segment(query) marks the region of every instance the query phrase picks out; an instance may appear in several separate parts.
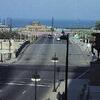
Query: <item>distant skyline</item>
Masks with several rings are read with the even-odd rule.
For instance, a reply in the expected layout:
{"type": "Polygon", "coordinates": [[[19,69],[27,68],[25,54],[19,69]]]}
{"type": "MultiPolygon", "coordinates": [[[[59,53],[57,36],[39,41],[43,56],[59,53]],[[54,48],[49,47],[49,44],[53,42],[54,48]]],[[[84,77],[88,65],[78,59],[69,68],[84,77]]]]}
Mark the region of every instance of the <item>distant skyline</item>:
{"type": "Polygon", "coordinates": [[[24,19],[22,18],[27,19],[51,19],[53,17],[58,20],[58,19],[63,20],[100,20],[100,0],[0,0],[0,18],[2,18],[0,19],[9,17],[11,18],[24,19]]]}

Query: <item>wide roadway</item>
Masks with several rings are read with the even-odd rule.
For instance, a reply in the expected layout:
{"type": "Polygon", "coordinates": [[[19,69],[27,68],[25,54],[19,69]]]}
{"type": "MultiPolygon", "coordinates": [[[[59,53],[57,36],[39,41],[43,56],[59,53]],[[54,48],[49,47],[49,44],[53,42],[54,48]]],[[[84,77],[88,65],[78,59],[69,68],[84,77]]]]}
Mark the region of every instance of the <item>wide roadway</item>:
{"type": "MultiPolygon", "coordinates": [[[[51,38],[50,40],[47,36],[43,37],[40,37],[36,42],[29,45],[26,50],[22,52],[15,63],[2,68],[1,66],[1,77],[2,75],[1,82],[0,97],[4,100],[34,100],[34,82],[31,81],[32,75],[37,71],[41,78],[41,80],[42,81],[38,82],[37,89],[37,100],[42,100],[48,92],[48,91],[53,85],[53,79],[54,68],[53,63],[51,60],[55,53],[59,60],[56,65],[56,69],[60,69],[60,73],[59,71],[56,71],[56,82],[58,82],[60,80],[65,78],[65,68],[66,50],[66,41],[57,41],[56,38],[51,38]]],[[[89,64],[89,61],[86,54],[83,52],[81,50],[78,45],[75,44],[70,42],[69,45],[69,78],[76,78],[86,71],[89,64]]]]}

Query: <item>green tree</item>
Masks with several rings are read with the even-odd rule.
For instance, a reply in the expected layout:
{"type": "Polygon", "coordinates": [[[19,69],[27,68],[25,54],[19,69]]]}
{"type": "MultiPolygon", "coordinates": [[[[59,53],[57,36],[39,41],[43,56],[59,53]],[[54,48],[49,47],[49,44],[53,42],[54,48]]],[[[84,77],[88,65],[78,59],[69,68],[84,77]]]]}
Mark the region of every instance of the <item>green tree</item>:
{"type": "Polygon", "coordinates": [[[18,39],[20,38],[20,35],[16,32],[0,32],[0,39],[12,39],[10,38],[15,39],[13,38],[18,39]]]}

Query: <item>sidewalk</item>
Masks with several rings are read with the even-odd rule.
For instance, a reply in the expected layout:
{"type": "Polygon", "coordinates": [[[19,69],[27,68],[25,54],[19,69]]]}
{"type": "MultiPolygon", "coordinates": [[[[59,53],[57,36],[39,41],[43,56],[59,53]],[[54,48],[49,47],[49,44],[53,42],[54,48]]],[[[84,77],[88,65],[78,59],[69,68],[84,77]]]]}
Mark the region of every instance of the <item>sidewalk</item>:
{"type": "MultiPolygon", "coordinates": [[[[88,85],[88,80],[84,79],[68,79],[68,100],[81,100],[80,95],[80,94],[82,91],[84,84],[88,85]]],[[[42,100],[57,100],[57,95],[59,91],[62,95],[63,92],[65,92],[65,82],[61,82],[61,83],[58,89],[57,88],[57,92],[53,92],[53,85],[52,88],[50,88],[48,92],[44,97],[42,100]]],[[[79,47],[80,45],[80,48],[81,50],[86,52],[86,50],[88,54],[90,52],[90,48],[87,47],[87,44],[81,43],[80,44],[79,40],[74,39],[70,39],[71,42],[77,44],[79,47]]]]}
{"type": "Polygon", "coordinates": [[[88,80],[84,79],[69,79],[68,82],[69,80],[68,91],[68,100],[83,100],[81,97],[81,95],[84,84],[88,85],[88,80]]]}
{"type": "MultiPolygon", "coordinates": [[[[57,95],[59,91],[61,94],[65,91],[65,82],[61,82],[61,83],[56,92],[53,92],[53,86],[51,87],[47,93],[43,98],[42,100],[57,100],[57,95]]],[[[56,85],[57,85],[57,84],[56,83],[56,85]]]]}
{"type": "MultiPolygon", "coordinates": [[[[84,79],[68,79],[68,100],[81,100],[80,95],[80,94],[82,91],[84,84],[88,85],[88,81],[84,79]]],[[[57,100],[57,93],[60,92],[62,94],[65,90],[65,82],[62,82],[60,86],[57,91],[58,92],[53,92],[52,89],[53,91],[53,87],[49,89],[48,93],[46,94],[42,100],[57,100]]]]}
{"type": "Polygon", "coordinates": [[[89,100],[100,100],[100,86],[89,86],[89,92],[90,90],[89,95],[89,100]]]}
{"type": "Polygon", "coordinates": [[[90,54],[91,52],[91,44],[89,43],[85,43],[80,41],[80,39],[76,39],[75,37],[71,37],[70,40],[71,42],[78,45],[81,49],[81,50],[86,52],[90,54]]]}

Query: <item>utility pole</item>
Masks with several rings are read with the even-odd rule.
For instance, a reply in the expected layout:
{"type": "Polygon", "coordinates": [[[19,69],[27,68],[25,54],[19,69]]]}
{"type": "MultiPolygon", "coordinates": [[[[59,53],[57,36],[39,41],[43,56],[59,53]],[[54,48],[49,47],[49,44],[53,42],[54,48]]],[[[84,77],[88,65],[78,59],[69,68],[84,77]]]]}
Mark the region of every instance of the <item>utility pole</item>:
{"type": "Polygon", "coordinates": [[[34,95],[35,98],[33,99],[37,100],[37,82],[41,80],[40,77],[40,76],[36,71],[35,74],[34,73],[31,79],[31,81],[35,82],[35,97],[34,95]]]}
{"type": "Polygon", "coordinates": [[[65,35],[63,34],[65,34],[63,30],[62,32],[63,36],[59,37],[61,38],[59,39],[66,40],[67,44],[66,42],[66,61],[65,74],[65,100],[67,100],[68,95],[67,91],[68,93],[67,89],[68,83],[68,60],[69,48],[69,34],[65,35]]]}
{"type": "MultiPolygon", "coordinates": [[[[7,18],[7,24],[9,28],[9,34],[13,33],[12,32],[12,19],[11,18],[7,18]]],[[[11,59],[11,44],[12,46],[11,41],[11,34],[9,37],[9,59],[11,59]]]]}
{"type": "Polygon", "coordinates": [[[66,50],[66,62],[65,75],[65,100],[67,100],[68,95],[67,91],[68,93],[67,89],[68,81],[68,59],[69,47],[69,34],[67,34],[67,36],[66,43],[67,41],[66,50]]]}
{"type": "Polygon", "coordinates": [[[37,82],[35,78],[35,100],[37,100],[37,82]]]}
{"type": "Polygon", "coordinates": [[[2,41],[0,42],[1,44],[1,62],[3,62],[3,58],[2,51],[2,41]]]}
{"type": "Polygon", "coordinates": [[[56,92],[56,64],[58,61],[58,57],[56,56],[56,52],[54,56],[54,58],[53,56],[51,60],[54,64],[54,87],[53,92],[56,92]]]}
{"type": "Polygon", "coordinates": [[[10,38],[9,40],[9,59],[11,59],[11,46],[12,44],[10,38]]]}
{"type": "Polygon", "coordinates": [[[8,26],[9,30],[9,32],[12,32],[12,19],[11,18],[7,18],[6,25],[8,26]]]}
{"type": "Polygon", "coordinates": [[[52,22],[51,33],[52,31],[51,35],[53,35],[54,27],[54,18],[52,16],[52,22]]]}
{"type": "Polygon", "coordinates": [[[10,30],[8,31],[12,32],[12,20],[13,19],[9,18],[9,26],[10,30]]]}

